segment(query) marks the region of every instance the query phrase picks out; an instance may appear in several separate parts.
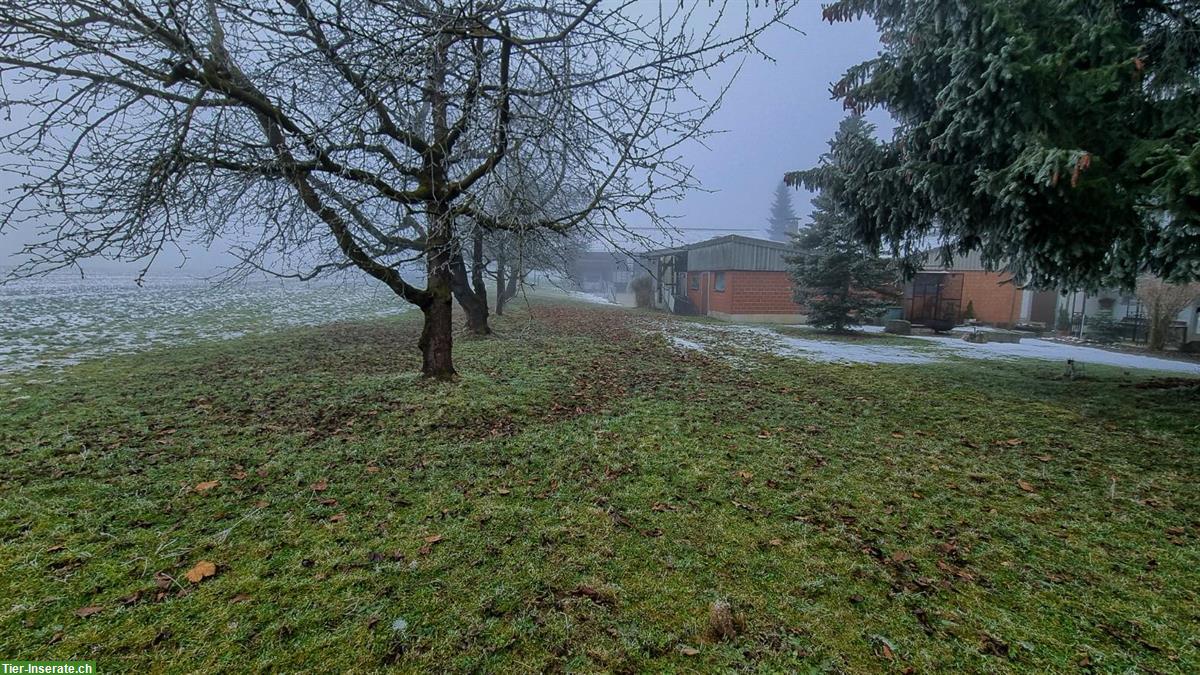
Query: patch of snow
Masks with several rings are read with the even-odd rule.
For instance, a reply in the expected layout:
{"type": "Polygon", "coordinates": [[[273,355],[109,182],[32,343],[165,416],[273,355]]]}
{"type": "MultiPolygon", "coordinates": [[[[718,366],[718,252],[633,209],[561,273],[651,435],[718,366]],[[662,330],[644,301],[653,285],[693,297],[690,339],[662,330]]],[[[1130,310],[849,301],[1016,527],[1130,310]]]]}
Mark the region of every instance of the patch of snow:
{"type": "Polygon", "coordinates": [[[581,291],[566,291],[566,294],[573,299],[596,304],[616,305],[617,303],[606,297],[581,291]]]}
{"type": "Polygon", "coordinates": [[[1081,363],[1113,366],[1118,368],[1155,370],[1200,375],[1200,364],[1137,354],[1111,351],[1080,345],[1064,344],[1042,339],[1032,338],[1023,339],[1020,343],[1003,343],[991,342],[980,344],[968,343],[960,339],[929,336],[914,336],[909,337],[931,341],[960,357],[990,360],[995,359],[1029,358],[1059,362],[1065,364],[1069,358],[1081,363]]]}
{"type": "MultiPolygon", "coordinates": [[[[1128,369],[1138,369],[1200,375],[1200,363],[1173,360],[1145,355],[1118,352],[1033,338],[1025,338],[1019,343],[990,342],[981,344],[969,343],[957,337],[918,335],[904,336],[929,342],[934,348],[921,348],[900,344],[877,344],[820,338],[818,332],[811,338],[800,338],[783,335],[768,327],[753,325],[678,322],[663,330],[671,342],[680,348],[707,351],[721,343],[787,357],[798,357],[820,362],[875,364],[907,364],[932,362],[954,357],[987,360],[1028,358],[1063,363],[1070,358],[1081,364],[1096,364],[1128,369]]],[[[881,333],[883,328],[876,326],[862,326],[862,332],[876,334],[881,333]]]]}

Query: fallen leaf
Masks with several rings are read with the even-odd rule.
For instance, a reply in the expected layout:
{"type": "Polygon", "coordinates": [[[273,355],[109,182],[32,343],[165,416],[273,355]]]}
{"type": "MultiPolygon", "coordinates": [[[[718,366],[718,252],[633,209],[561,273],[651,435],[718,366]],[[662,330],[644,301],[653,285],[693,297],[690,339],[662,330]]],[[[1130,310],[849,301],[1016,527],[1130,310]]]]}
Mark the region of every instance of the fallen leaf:
{"type": "Polygon", "coordinates": [[[216,565],[210,561],[203,560],[198,562],[195,566],[184,575],[191,583],[198,583],[204,579],[215,575],[216,571],[216,565]]]}
{"type": "Polygon", "coordinates": [[[1022,480],[1018,480],[1017,483],[1018,485],[1023,491],[1031,493],[1035,492],[1034,486],[1026,481],[1022,480]]]}
{"type": "Polygon", "coordinates": [[[336,499],[330,498],[325,499],[321,499],[319,503],[324,506],[333,506],[338,503],[336,499]]]}
{"type": "Polygon", "coordinates": [[[255,503],[255,507],[261,509],[267,508],[270,504],[265,500],[259,500],[255,503]]]}
{"type": "Polygon", "coordinates": [[[506,488],[498,488],[496,491],[497,494],[502,495],[507,495],[511,494],[511,490],[506,488]]]}
{"type": "Polygon", "coordinates": [[[380,471],[380,467],[375,465],[368,465],[365,470],[369,473],[376,473],[380,471]]]}
{"type": "Polygon", "coordinates": [[[901,432],[892,432],[891,435],[894,438],[901,439],[905,437],[905,435],[901,432]]]}
{"type": "Polygon", "coordinates": [[[1042,455],[1037,457],[1038,460],[1042,462],[1049,462],[1053,460],[1052,456],[1048,455],[1042,455]]]}
{"type": "Polygon", "coordinates": [[[904,551],[895,551],[891,556],[891,560],[898,563],[904,562],[912,560],[912,555],[904,551]]]}
{"type": "Polygon", "coordinates": [[[257,468],[256,473],[259,477],[264,478],[268,476],[268,470],[266,466],[257,468]]]}
{"type": "Polygon", "coordinates": [[[770,546],[776,546],[774,547],[782,546],[783,542],[781,539],[775,538],[776,539],[772,539],[768,542],[770,546]]]}
{"type": "Polygon", "coordinates": [[[237,594],[230,599],[230,603],[234,603],[234,604],[251,601],[251,597],[245,594],[237,594]]]}
{"type": "Polygon", "coordinates": [[[75,610],[74,614],[81,618],[85,618],[101,612],[104,608],[101,606],[87,606],[75,610]]]}
{"type": "Polygon", "coordinates": [[[443,536],[439,534],[435,534],[424,537],[424,541],[428,544],[434,544],[440,542],[443,538],[443,536]]]}
{"type": "Polygon", "coordinates": [[[247,477],[247,473],[243,470],[238,470],[231,474],[231,477],[236,480],[243,480],[247,477]]]}
{"type": "Polygon", "coordinates": [[[700,650],[696,648],[689,646],[685,645],[679,648],[680,653],[686,656],[694,656],[699,654],[700,650]]]}
{"type": "Polygon", "coordinates": [[[62,545],[54,545],[45,550],[46,553],[52,553],[63,550],[66,547],[62,545]]]}
{"type": "Polygon", "coordinates": [[[340,513],[334,515],[330,517],[329,521],[332,523],[336,523],[345,521],[347,517],[347,513],[340,513]]]}
{"type": "Polygon", "coordinates": [[[322,478],[313,484],[311,487],[314,492],[322,492],[328,489],[328,483],[326,479],[322,478]]]}
{"type": "Polygon", "coordinates": [[[197,484],[194,488],[194,491],[201,493],[206,492],[220,485],[219,481],[206,481],[197,484]]]}

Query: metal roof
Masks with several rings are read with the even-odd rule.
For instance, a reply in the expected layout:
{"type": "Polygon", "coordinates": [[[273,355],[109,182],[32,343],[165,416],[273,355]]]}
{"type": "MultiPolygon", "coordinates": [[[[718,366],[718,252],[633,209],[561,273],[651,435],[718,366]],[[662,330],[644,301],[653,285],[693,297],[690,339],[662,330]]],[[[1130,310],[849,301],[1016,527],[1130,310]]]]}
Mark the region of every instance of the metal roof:
{"type": "Polygon", "coordinates": [[[660,257],[688,251],[687,270],[692,271],[746,270],[763,271],[786,271],[788,267],[784,259],[786,255],[792,251],[792,246],[786,243],[732,234],[684,246],[648,251],[638,256],[645,258],[660,257]]]}

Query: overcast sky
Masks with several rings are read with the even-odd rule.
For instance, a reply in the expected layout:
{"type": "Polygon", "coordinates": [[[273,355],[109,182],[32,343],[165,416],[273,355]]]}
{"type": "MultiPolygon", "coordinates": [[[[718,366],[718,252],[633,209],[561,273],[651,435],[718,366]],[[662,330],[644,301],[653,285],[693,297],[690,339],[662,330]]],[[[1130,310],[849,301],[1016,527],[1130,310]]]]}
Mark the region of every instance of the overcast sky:
{"type": "MultiPolygon", "coordinates": [[[[775,59],[774,63],[756,57],[746,62],[712,125],[727,132],[707,141],[708,149],[693,146],[687,155],[701,184],[713,193],[697,192],[665,211],[679,216],[678,228],[686,229],[682,239],[692,242],[732,233],[764,237],[774,192],[786,171],[813,167],[845,114],[839,101],[831,100],[828,88],[848,67],[874,57],[880,48],[874,24],[869,20],[831,25],[822,21],[819,1],[804,2],[791,15],[789,23],[803,31],[803,35],[781,29],[767,35],[761,45],[775,59]]],[[[793,205],[803,224],[809,212],[811,193],[792,191],[793,205]]],[[[885,112],[867,114],[880,136],[890,136],[891,124],[885,112]]]]}
{"type": "MultiPolygon", "coordinates": [[[[679,203],[664,205],[663,211],[679,217],[675,224],[685,231],[680,239],[661,241],[666,244],[697,241],[731,233],[763,237],[774,190],[785,171],[813,167],[844,114],[839,102],[830,99],[828,86],[850,66],[874,56],[879,47],[873,22],[863,21],[830,25],[821,20],[820,1],[803,2],[791,15],[790,22],[805,33],[801,34],[780,28],[764,36],[761,45],[776,61],[750,56],[711,125],[725,132],[707,140],[707,148],[696,144],[685,149],[685,161],[694,166],[697,179],[708,192],[696,192],[679,203]]],[[[212,269],[228,259],[222,251],[189,250],[189,270],[212,269]]],[[[16,262],[12,254],[18,250],[24,238],[21,232],[9,232],[0,237],[0,267],[16,262]]],[[[793,205],[803,224],[809,211],[811,194],[793,192],[793,205]]],[[[878,126],[880,135],[890,135],[890,125],[885,113],[873,113],[868,118],[878,126]]],[[[178,256],[163,256],[154,268],[163,274],[179,263],[178,256]]],[[[723,80],[700,85],[701,91],[718,92],[723,80]]],[[[645,224],[631,220],[634,227],[645,224]]]]}

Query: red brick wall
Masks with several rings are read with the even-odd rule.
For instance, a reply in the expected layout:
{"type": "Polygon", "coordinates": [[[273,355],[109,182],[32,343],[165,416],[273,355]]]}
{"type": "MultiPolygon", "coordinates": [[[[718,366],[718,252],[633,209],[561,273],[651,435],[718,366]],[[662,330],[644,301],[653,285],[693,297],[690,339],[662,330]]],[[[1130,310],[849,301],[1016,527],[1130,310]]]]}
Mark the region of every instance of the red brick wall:
{"type": "Polygon", "coordinates": [[[787,272],[779,271],[735,271],[726,273],[732,278],[733,293],[730,314],[798,314],[803,311],[793,300],[793,287],[791,278],[787,272]]]}
{"type": "Polygon", "coordinates": [[[1020,320],[1021,301],[1020,290],[1014,283],[1002,283],[1011,279],[1011,275],[1004,273],[996,273],[980,271],[963,271],[963,296],[961,304],[961,312],[965,313],[969,302],[973,302],[975,317],[979,322],[1002,326],[1010,326],[1020,320]]]}
{"type": "Polygon", "coordinates": [[[801,308],[793,302],[793,290],[790,276],[785,272],[763,271],[725,271],[725,291],[716,291],[716,271],[703,272],[689,272],[688,279],[687,295],[694,305],[702,311],[730,314],[801,314],[801,308]],[[692,280],[699,280],[699,289],[693,289],[692,280]],[[707,308],[704,302],[707,296],[707,308]]]}

